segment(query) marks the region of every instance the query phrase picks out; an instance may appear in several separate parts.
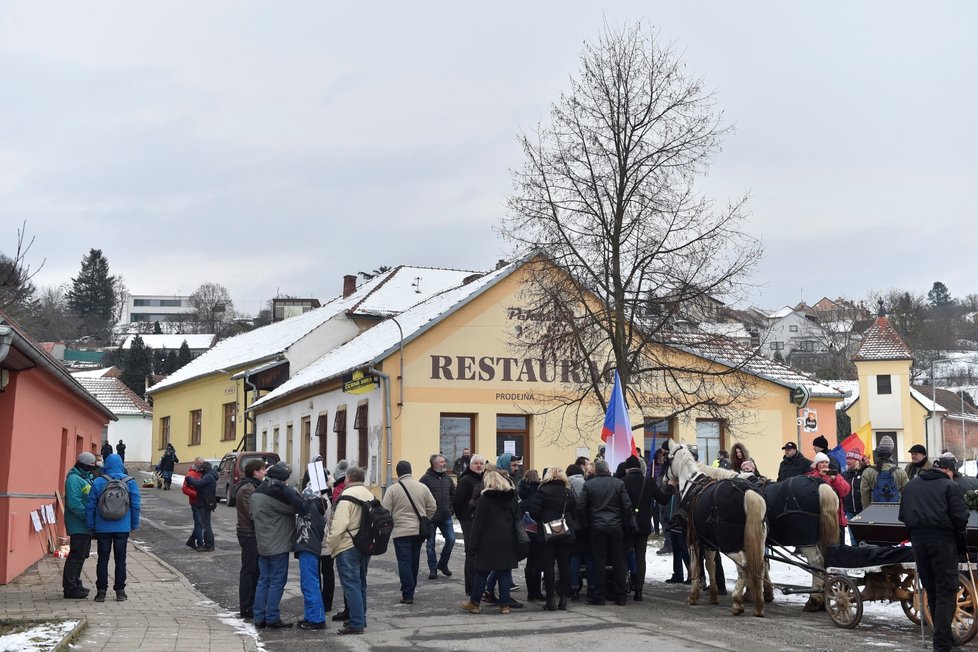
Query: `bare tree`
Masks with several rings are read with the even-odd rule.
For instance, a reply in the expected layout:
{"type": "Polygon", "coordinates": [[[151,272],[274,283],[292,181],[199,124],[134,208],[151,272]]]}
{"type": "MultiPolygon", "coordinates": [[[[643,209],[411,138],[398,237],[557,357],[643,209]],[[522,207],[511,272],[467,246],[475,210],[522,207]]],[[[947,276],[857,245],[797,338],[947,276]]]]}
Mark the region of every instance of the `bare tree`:
{"type": "Polygon", "coordinates": [[[13,315],[15,319],[22,321],[29,317],[35,307],[36,297],[36,289],[32,281],[33,277],[40,271],[46,261],[42,260],[39,266],[33,269],[27,261],[27,256],[35,241],[34,237],[26,238],[26,221],[17,230],[16,245],[12,256],[0,253],[0,309],[13,315]]]}
{"type": "Polygon", "coordinates": [[[750,388],[737,370],[749,364],[753,354],[695,328],[697,322],[707,321],[721,303],[740,296],[749,272],[762,253],[760,242],[743,232],[746,196],[720,208],[701,194],[695,181],[706,173],[726,133],[714,97],[699,78],[691,77],[675,50],[658,42],[655,34],[640,24],[621,29],[606,26],[596,43],[584,44],[578,76],[551,109],[550,123],[521,138],[526,164],[514,174],[514,190],[508,201],[509,214],[501,230],[520,253],[539,251],[521,293],[528,316],[519,339],[529,357],[579,361],[580,369],[560,380],[576,388],[573,396],[554,396],[555,410],[567,411],[594,400],[604,409],[608,390],[606,370],[616,368],[633,406],[646,406],[668,395],[672,415],[694,412],[726,416],[750,388]],[[702,358],[707,353],[735,360],[732,365],[710,363],[702,358]]]}
{"type": "Polygon", "coordinates": [[[213,333],[219,336],[226,334],[236,316],[229,292],[223,285],[207,282],[198,287],[190,296],[189,301],[194,313],[195,333],[213,333]]]}

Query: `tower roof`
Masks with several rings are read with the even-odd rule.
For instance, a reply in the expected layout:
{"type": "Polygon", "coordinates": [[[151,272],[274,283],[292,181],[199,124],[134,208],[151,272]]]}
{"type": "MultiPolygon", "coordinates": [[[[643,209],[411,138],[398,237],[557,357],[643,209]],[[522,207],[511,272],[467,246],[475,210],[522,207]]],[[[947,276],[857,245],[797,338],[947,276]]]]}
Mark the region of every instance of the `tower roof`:
{"type": "Polygon", "coordinates": [[[912,352],[906,343],[893,327],[885,315],[879,315],[864,335],[860,346],[853,358],[855,362],[864,361],[913,360],[912,352]]]}

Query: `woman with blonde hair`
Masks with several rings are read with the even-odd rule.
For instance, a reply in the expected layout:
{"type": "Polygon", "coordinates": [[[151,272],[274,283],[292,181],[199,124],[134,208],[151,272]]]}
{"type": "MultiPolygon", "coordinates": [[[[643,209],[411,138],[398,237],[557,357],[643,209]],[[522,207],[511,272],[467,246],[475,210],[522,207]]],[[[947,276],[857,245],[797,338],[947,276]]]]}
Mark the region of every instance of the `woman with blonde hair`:
{"type": "Polygon", "coordinates": [[[531,543],[543,572],[546,597],[545,609],[549,611],[566,610],[567,599],[571,594],[570,579],[570,558],[572,550],[573,536],[568,527],[568,534],[562,537],[554,537],[548,542],[544,533],[545,524],[562,520],[567,524],[567,518],[573,514],[576,502],[565,473],[557,467],[551,467],[546,470],[543,481],[531,499],[528,509],[529,515],[540,524],[541,530],[537,539],[531,543]],[[554,567],[556,561],[560,581],[556,593],[558,598],[555,602],[555,582],[554,567]]]}
{"type": "Polygon", "coordinates": [[[476,573],[469,599],[461,604],[461,608],[471,613],[479,613],[481,600],[490,572],[495,570],[499,591],[499,608],[501,614],[510,614],[510,590],[512,583],[512,568],[516,567],[520,559],[516,535],[516,526],[522,519],[512,484],[496,471],[483,474],[483,490],[478,500],[471,528],[471,542],[465,542],[475,553],[476,573]]]}

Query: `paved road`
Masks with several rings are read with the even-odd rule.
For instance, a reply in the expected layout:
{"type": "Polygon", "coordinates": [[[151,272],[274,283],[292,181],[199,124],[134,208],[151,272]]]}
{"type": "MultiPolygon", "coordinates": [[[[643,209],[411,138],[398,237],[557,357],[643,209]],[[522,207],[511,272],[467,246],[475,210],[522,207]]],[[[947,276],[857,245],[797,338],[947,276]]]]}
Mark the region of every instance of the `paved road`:
{"type": "MultiPolygon", "coordinates": [[[[264,648],[274,652],[294,651],[296,644],[329,642],[330,647],[358,650],[497,650],[503,648],[526,650],[619,650],[652,644],[664,651],[752,650],[758,652],[782,652],[786,650],[850,651],[871,649],[924,650],[931,646],[921,644],[919,632],[905,619],[887,614],[867,614],[856,630],[836,629],[825,614],[809,614],[778,596],[763,619],[747,616],[731,617],[728,598],[721,598],[721,606],[685,606],[686,588],[663,584],[660,577],[648,577],[644,603],[630,602],[627,607],[594,607],[572,602],[567,612],[544,612],[540,605],[530,604],[506,617],[488,608],[478,615],[463,613],[457,606],[462,599],[460,555],[452,558],[453,577],[429,581],[423,571],[414,606],[401,606],[393,550],[370,563],[368,629],[364,637],[337,637],[331,632],[305,632],[298,629],[262,632],[264,648]]],[[[192,525],[186,497],[178,491],[146,490],[143,495],[143,526],[136,537],[187,576],[198,589],[236,615],[239,551],[234,533],[235,511],[220,504],[213,518],[218,551],[199,554],[184,546],[192,525]]],[[[293,561],[282,607],[284,619],[301,619],[302,601],[298,586],[298,565],[293,561]]],[[[338,586],[337,608],[342,604],[338,586]]]]}

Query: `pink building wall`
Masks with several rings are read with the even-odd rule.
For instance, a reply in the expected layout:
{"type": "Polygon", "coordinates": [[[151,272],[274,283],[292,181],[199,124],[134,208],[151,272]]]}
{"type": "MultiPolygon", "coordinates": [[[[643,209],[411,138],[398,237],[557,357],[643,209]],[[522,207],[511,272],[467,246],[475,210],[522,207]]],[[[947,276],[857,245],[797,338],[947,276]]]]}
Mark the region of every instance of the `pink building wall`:
{"type": "Polygon", "coordinates": [[[63,514],[57,504],[56,491],[63,496],[65,475],[82,451],[97,453],[104,426],[109,422],[107,416],[69,390],[61,381],[42,368],[35,367],[27,370],[10,372],[10,383],[0,395],[0,546],[0,585],[6,584],[48,553],[48,544],[45,530],[35,533],[29,513],[44,505],[55,505],[57,536],[64,536],[63,514]]]}

